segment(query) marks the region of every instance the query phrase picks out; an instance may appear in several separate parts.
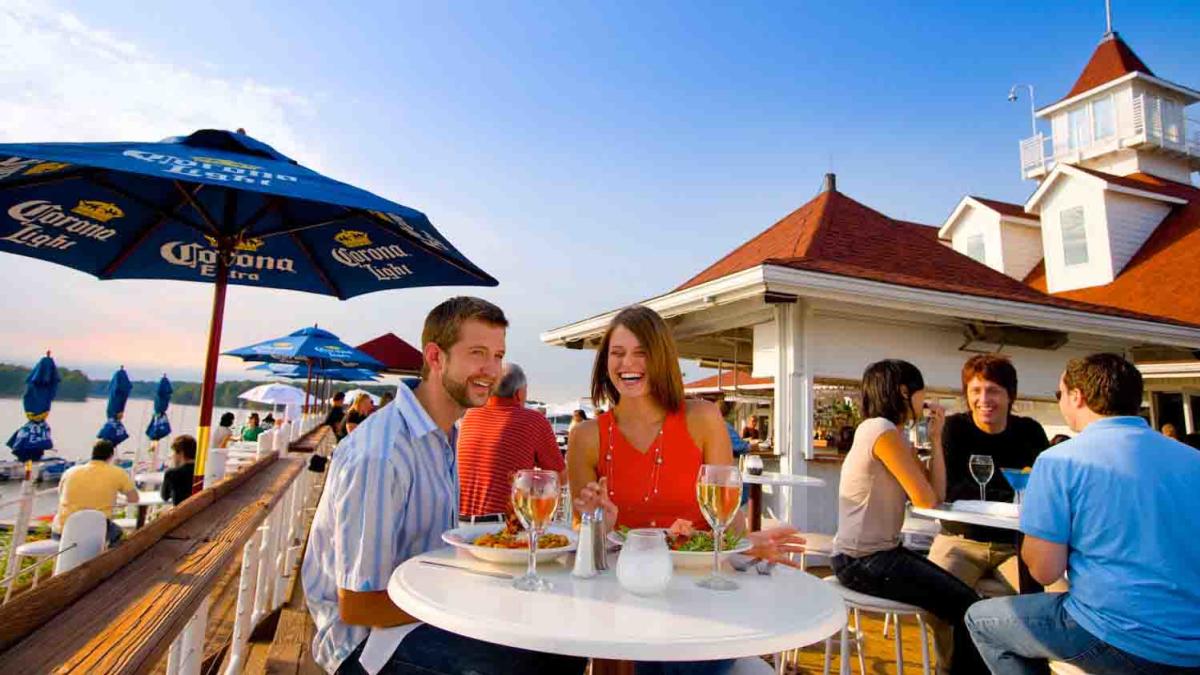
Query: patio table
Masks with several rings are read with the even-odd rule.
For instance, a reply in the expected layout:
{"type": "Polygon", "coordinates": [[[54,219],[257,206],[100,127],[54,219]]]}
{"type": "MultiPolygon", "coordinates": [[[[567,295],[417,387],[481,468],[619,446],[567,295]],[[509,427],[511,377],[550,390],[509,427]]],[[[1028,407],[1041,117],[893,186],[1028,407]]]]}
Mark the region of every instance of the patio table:
{"type": "Polygon", "coordinates": [[[1018,592],[1022,594],[1043,592],[1044,588],[1032,576],[1020,553],[1023,537],[1020,531],[1018,517],[953,510],[952,504],[944,504],[936,508],[911,508],[912,513],[940,520],[946,520],[981,526],[1010,530],[1014,533],[1018,564],[1018,592]]]}
{"type": "MultiPolygon", "coordinates": [[[[143,527],[147,518],[149,508],[153,506],[160,506],[166,503],[162,498],[160,492],[156,491],[144,491],[138,490],[139,501],[132,505],[137,507],[136,528],[139,529],[143,527]]],[[[118,501],[122,504],[128,506],[122,496],[118,501]]]]}
{"type": "Polygon", "coordinates": [[[824,480],[808,476],[767,472],[755,475],[748,472],[743,472],[742,477],[743,483],[749,486],[748,504],[749,508],[749,531],[757,531],[761,529],[762,507],[762,485],[768,485],[784,487],[821,487],[826,484],[824,480]]]}
{"type": "Polygon", "coordinates": [[[397,606],[422,621],[451,632],[486,641],[543,652],[601,659],[645,661],[712,660],[775,653],[824,640],[846,625],[846,613],[840,596],[827,584],[806,573],[778,566],[771,576],[730,572],[741,588],[728,592],[710,591],[694,585],[702,573],[676,572],[665,594],[647,597],[634,596],[620,588],[613,568],[591,579],[572,578],[569,567],[560,562],[539,565],[538,573],[553,583],[552,591],[527,593],[513,588],[511,580],[422,564],[427,560],[519,576],[525,567],[490,564],[450,547],[411,558],[396,568],[388,584],[388,595],[397,606]]]}

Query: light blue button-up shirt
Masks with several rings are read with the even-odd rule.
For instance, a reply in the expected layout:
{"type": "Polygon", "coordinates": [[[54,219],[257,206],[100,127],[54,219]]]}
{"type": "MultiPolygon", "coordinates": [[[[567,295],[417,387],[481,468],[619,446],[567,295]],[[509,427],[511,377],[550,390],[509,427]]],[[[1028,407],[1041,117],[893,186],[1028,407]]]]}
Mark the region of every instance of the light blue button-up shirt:
{"type": "Polygon", "coordinates": [[[441,533],[456,526],[458,495],[454,432],[449,435],[439,429],[407,386],[400,386],[394,401],[371,415],[339,444],[333,455],[324,491],[314,518],[302,568],[302,584],[316,628],[313,649],[314,659],[330,673],[368,636],[370,628],[343,623],[339,617],[337,589],[356,591],[384,591],[394,569],[407,559],[442,546],[441,533]]]}
{"type": "Polygon", "coordinates": [[[1155,662],[1183,666],[1200,666],[1200,531],[1195,524],[1200,508],[1200,452],[1152,430],[1141,417],[1109,417],[1090,423],[1077,437],[1044,451],[1035,462],[1021,508],[1020,527],[1024,533],[1068,547],[1069,592],[1063,607],[1085,630],[1113,646],[1155,662]]]}

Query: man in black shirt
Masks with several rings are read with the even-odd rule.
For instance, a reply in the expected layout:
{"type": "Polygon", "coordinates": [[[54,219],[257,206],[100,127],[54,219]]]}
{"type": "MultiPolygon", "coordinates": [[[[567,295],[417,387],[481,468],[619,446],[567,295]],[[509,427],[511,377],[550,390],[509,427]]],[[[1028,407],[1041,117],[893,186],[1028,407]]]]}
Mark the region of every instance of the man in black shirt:
{"type": "Polygon", "coordinates": [[[328,412],[323,424],[331,428],[339,440],[345,436],[342,423],[344,412],[343,406],[344,400],[344,392],[339,391],[334,394],[332,401],[332,405],[328,412]]]}
{"type": "Polygon", "coordinates": [[[160,493],[164,501],[168,501],[177,506],[191,495],[192,491],[194,471],[194,463],[196,451],[196,441],[191,435],[180,435],[173,440],[171,446],[173,453],[174,467],[165,471],[160,493]]]}
{"type": "MultiPolygon", "coordinates": [[[[946,467],[947,501],[980,499],[980,488],[970,472],[968,462],[971,455],[991,455],[995,468],[994,476],[986,485],[987,501],[1012,502],[1013,491],[999,469],[1032,467],[1035,458],[1050,445],[1045,432],[1037,420],[1011,415],[1011,408],[1017,394],[1017,376],[1015,368],[1007,358],[991,354],[973,356],[962,369],[962,383],[968,406],[968,412],[947,416],[942,437],[946,467]]],[[[993,576],[1015,592],[1017,586],[1016,553],[1013,531],[943,521],[941,533],[935,538],[928,558],[972,587],[984,576],[993,576]]]]}

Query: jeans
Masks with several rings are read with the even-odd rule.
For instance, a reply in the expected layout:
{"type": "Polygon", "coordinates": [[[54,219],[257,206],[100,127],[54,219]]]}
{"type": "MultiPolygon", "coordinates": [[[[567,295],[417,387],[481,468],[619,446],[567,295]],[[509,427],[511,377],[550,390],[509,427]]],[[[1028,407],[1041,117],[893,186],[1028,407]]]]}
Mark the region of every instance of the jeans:
{"type": "Polygon", "coordinates": [[[650,662],[639,662],[635,664],[634,675],[726,675],[732,671],[736,660],[715,660],[711,661],[650,662]]]}
{"type": "MultiPolygon", "coordinates": [[[[504,675],[510,673],[582,674],[586,667],[587,659],[531,651],[485,642],[454,634],[427,624],[415,629],[405,637],[379,675],[504,675]]],[[[362,675],[366,672],[358,661],[365,641],[338,668],[337,675],[362,675]]]]}
{"type": "Polygon", "coordinates": [[[1099,639],[1080,626],[1063,607],[1066,593],[1041,593],[987,600],[976,604],[968,611],[966,622],[972,637],[991,672],[996,675],[1044,674],[1049,672],[1048,660],[1065,661],[1090,674],[1100,675],[1200,673],[1200,668],[1183,668],[1155,663],[1126,652],[1099,639]]]}
{"type": "MultiPolygon", "coordinates": [[[[106,519],[106,543],[109,548],[115,546],[123,538],[124,534],[123,530],[110,519],[106,519]]],[[[61,540],[61,533],[57,532],[52,532],[50,537],[54,540],[61,540]]]]}
{"type": "MultiPolygon", "coordinates": [[[[840,554],[833,557],[831,562],[838,580],[849,589],[887,599],[914,605],[926,610],[951,627],[953,644],[953,659],[948,669],[951,674],[976,675],[987,672],[963,622],[967,609],[980,599],[976,592],[961,581],[920,555],[901,547],[858,558],[853,558],[840,554]]],[[[939,671],[947,670],[945,664],[939,664],[939,671]]]]}

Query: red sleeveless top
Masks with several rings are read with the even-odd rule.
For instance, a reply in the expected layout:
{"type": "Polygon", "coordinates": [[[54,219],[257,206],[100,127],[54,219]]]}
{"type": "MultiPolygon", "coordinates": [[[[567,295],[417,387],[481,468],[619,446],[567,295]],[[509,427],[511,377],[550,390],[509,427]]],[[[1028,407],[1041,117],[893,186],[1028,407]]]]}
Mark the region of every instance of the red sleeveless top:
{"type": "Polygon", "coordinates": [[[606,477],[611,499],[618,508],[617,525],[634,528],[655,527],[668,528],[678,518],[689,520],[698,529],[709,529],[697,503],[696,482],[704,454],[689,434],[685,410],[667,415],[661,433],[646,452],[639,451],[622,434],[611,411],[600,414],[597,419],[600,437],[598,477],[606,477]]]}

